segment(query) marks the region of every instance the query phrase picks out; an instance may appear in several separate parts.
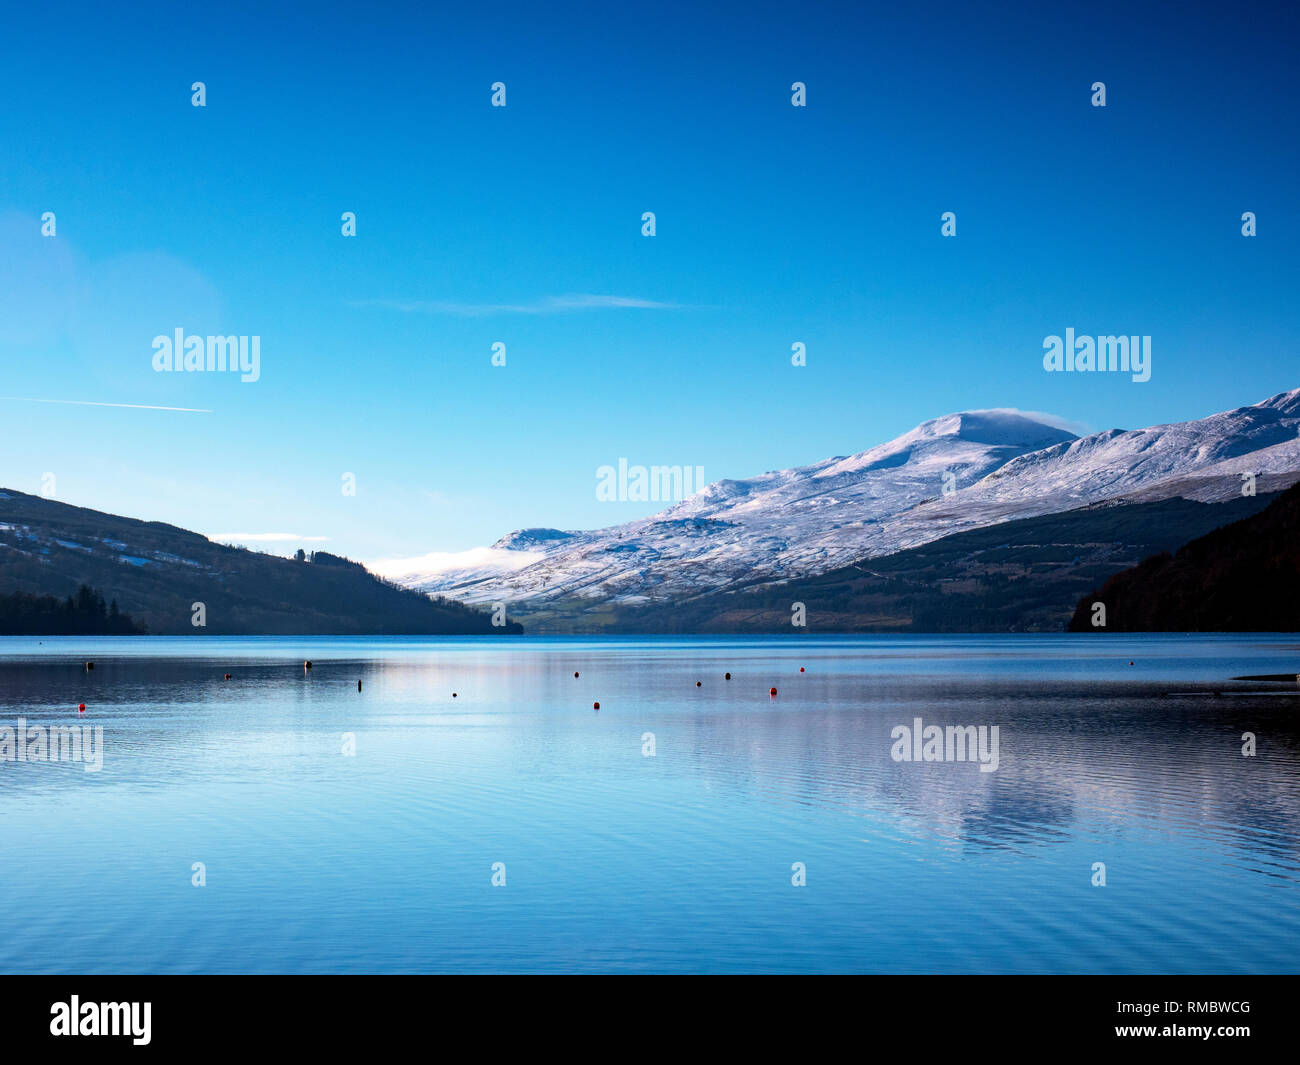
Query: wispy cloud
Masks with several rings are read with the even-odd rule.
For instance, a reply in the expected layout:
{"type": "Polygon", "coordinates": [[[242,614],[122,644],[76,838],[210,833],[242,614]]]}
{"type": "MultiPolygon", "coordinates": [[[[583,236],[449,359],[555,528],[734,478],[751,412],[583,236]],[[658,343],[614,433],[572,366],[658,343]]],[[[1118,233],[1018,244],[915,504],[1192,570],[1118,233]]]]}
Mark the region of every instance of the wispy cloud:
{"type": "Polygon", "coordinates": [[[239,543],[262,542],[270,543],[279,542],[324,542],[330,538],[323,536],[310,536],[293,533],[274,532],[258,533],[250,533],[237,532],[210,534],[207,538],[214,541],[239,543]]]}
{"type": "Polygon", "coordinates": [[[353,301],[352,306],[373,306],[410,313],[442,314],[469,317],[508,314],[542,315],[594,310],[625,309],[681,309],[679,304],[631,297],[591,294],[571,294],[560,296],[553,296],[522,304],[491,304],[436,300],[404,300],[382,299],[353,301]]]}
{"type": "Polygon", "coordinates": [[[151,410],[197,413],[212,413],[211,409],[120,403],[42,398],[16,397],[0,397],[0,400],[20,402],[117,408],[151,410]]]}
{"type": "Polygon", "coordinates": [[[1028,410],[1012,407],[992,408],[981,411],[974,411],[970,413],[1003,413],[1017,415],[1081,436],[1090,434],[1093,430],[1085,423],[1047,412],[1028,410]]]}
{"type": "Polygon", "coordinates": [[[365,562],[366,566],[371,572],[390,579],[415,576],[427,577],[449,572],[473,570],[500,574],[514,572],[544,558],[545,552],[510,550],[483,546],[456,552],[435,552],[416,557],[381,559],[365,562]]]}

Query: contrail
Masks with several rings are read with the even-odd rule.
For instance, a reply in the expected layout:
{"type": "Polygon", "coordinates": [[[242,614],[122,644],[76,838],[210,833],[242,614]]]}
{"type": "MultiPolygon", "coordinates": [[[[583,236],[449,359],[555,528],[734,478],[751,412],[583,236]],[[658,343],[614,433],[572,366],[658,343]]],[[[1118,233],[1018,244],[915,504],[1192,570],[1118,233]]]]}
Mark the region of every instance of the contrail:
{"type": "Polygon", "coordinates": [[[199,413],[213,413],[211,409],[190,408],[134,404],[35,398],[21,397],[0,397],[0,400],[51,404],[74,405],[153,410],[199,413]]]}

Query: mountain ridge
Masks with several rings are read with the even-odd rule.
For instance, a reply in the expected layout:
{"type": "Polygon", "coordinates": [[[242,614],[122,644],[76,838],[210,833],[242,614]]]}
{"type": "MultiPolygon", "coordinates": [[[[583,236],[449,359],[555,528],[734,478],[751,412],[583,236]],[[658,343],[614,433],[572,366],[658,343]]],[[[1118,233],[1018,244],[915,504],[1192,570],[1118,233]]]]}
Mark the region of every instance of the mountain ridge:
{"type": "Polygon", "coordinates": [[[74,595],[83,584],[99,590],[154,634],[201,635],[501,634],[521,632],[519,625],[493,626],[488,616],[458,602],[444,603],[382,581],[358,563],[319,551],[312,561],[301,561],[225,545],[167,523],[125,517],[0,488],[0,590],[16,615],[31,597],[74,595]]]}
{"type": "Polygon", "coordinates": [[[1079,437],[1042,417],[1006,408],[959,412],[930,419],[894,439],[849,456],[839,456],[746,479],[719,480],[654,515],[595,530],[518,530],[473,553],[474,565],[457,568],[454,555],[423,571],[409,559],[377,563],[378,569],[401,585],[473,602],[516,603],[585,598],[629,605],[669,595],[687,598],[735,585],[757,574],[773,580],[813,576],[850,563],[908,549],[957,532],[1110,500],[1171,498],[1199,476],[1222,498],[1241,473],[1272,474],[1300,471],[1300,388],[1199,419],[1130,430],[1113,428],[1079,437]]]}
{"type": "Polygon", "coordinates": [[[532,632],[621,634],[727,633],[814,634],[853,632],[1064,632],[1079,596],[1153,554],[1177,550],[1181,545],[1216,528],[1263,511],[1280,493],[1275,490],[1210,503],[1180,498],[1143,503],[1102,502],[1072,511],[1016,520],[954,534],[929,543],[811,577],[749,584],[682,600],[674,599],[627,607],[584,601],[520,606],[520,617],[532,632]],[[804,626],[792,625],[794,605],[799,604],[804,626]]]}
{"type": "Polygon", "coordinates": [[[1274,498],[1266,508],[1256,514],[1222,526],[1177,548],[1157,553],[1112,576],[1079,600],[1068,627],[1074,632],[1193,631],[1297,631],[1300,627],[1300,482],[1274,498]],[[1094,624],[1094,618],[1102,620],[1096,604],[1104,605],[1104,624],[1094,624]]]}

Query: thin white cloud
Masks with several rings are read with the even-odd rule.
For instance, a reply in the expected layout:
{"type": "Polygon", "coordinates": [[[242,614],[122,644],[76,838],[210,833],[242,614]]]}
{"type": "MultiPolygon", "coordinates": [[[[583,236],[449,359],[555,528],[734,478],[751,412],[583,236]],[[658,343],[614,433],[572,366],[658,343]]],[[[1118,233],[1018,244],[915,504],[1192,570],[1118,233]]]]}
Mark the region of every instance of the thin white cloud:
{"type": "Polygon", "coordinates": [[[465,570],[480,570],[493,573],[509,573],[525,567],[545,557],[544,552],[509,550],[484,546],[457,552],[435,552],[418,557],[373,560],[365,563],[370,572],[392,579],[407,577],[425,577],[465,570]]]}
{"type": "Polygon", "coordinates": [[[638,298],[595,294],[572,294],[560,296],[553,296],[523,304],[487,304],[437,300],[405,300],[379,299],[353,302],[353,306],[373,306],[410,313],[442,314],[469,317],[506,314],[540,315],[592,310],[625,309],[679,309],[679,304],[638,298]]]}
{"type": "Polygon", "coordinates": [[[1050,413],[1019,409],[1012,406],[1002,408],[992,408],[975,411],[969,413],[997,413],[1018,415],[1080,436],[1089,435],[1093,431],[1087,424],[1050,413]]]}
{"type": "Polygon", "coordinates": [[[209,534],[208,539],[216,541],[241,543],[256,542],[274,543],[279,542],[324,542],[330,538],[323,536],[311,536],[294,533],[269,532],[265,533],[227,533],[209,534]]]}
{"type": "Polygon", "coordinates": [[[0,397],[1,400],[36,403],[136,409],[199,413],[212,413],[212,409],[191,408],[121,403],[21,397],[0,397]]]}

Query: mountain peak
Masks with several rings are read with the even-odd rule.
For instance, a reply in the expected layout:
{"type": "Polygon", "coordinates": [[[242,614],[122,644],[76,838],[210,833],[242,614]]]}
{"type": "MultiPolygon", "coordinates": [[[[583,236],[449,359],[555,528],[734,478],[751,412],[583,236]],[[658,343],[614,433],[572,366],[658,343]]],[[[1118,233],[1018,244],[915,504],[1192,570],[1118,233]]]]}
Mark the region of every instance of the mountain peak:
{"type": "Polygon", "coordinates": [[[951,464],[968,462],[993,454],[1005,461],[1015,455],[1078,439],[1076,435],[1049,423],[1046,416],[1007,408],[957,412],[931,419],[889,442],[833,463],[816,474],[821,478],[913,465],[951,464]]]}
{"type": "Polygon", "coordinates": [[[1258,408],[1270,408],[1288,415],[1300,414],[1300,388],[1277,394],[1257,404],[1258,408]]]}
{"type": "Polygon", "coordinates": [[[999,446],[1031,447],[1035,449],[1074,439],[1076,435],[1056,425],[1050,416],[1008,408],[997,408],[953,413],[923,423],[911,432],[933,437],[952,436],[971,442],[999,446]]]}
{"type": "Polygon", "coordinates": [[[517,530],[503,537],[492,545],[492,549],[513,550],[530,550],[559,541],[572,538],[575,534],[571,532],[550,528],[532,527],[517,530]]]}

